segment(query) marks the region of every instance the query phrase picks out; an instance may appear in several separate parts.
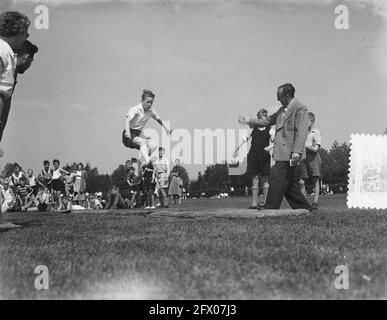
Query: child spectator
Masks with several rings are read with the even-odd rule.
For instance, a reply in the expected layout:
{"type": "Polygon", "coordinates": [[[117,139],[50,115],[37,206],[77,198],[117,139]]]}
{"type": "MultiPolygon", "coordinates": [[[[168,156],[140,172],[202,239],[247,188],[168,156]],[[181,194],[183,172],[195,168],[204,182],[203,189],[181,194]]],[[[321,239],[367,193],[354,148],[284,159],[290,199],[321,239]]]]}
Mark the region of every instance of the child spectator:
{"type": "Polygon", "coordinates": [[[28,203],[32,194],[32,190],[27,184],[27,179],[24,177],[23,177],[19,179],[19,184],[17,187],[17,197],[20,202],[20,206],[22,211],[26,211],[28,207],[27,206],[28,203]]]}
{"type": "Polygon", "coordinates": [[[168,186],[169,168],[169,161],[165,156],[165,150],[162,146],[159,149],[159,160],[158,160],[155,168],[156,186],[159,194],[160,202],[160,206],[165,208],[169,208],[167,193],[168,186]]]}
{"type": "Polygon", "coordinates": [[[124,209],[126,208],[126,204],[125,201],[119,192],[119,188],[115,186],[114,185],[109,193],[108,192],[107,199],[107,203],[105,209],[111,209],[109,210],[120,209],[124,209]]]}
{"type": "Polygon", "coordinates": [[[320,190],[320,182],[321,170],[322,162],[319,154],[319,150],[321,146],[321,135],[319,130],[314,127],[315,119],[315,114],[309,111],[309,122],[308,133],[305,145],[306,151],[306,159],[302,161],[300,168],[301,172],[301,177],[300,181],[301,187],[301,191],[304,195],[306,193],[305,186],[305,180],[310,178],[314,186],[314,201],[312,202],[312,206],[313,210],[318,210],[318,202],[320,190]]]}
{"type": "Polygon", "coordinates": [[[4,183],[8,183],[9,185],[10,180],[9,176],[8,178],[6,172],[7,171],[3,170],[0,175],[0,185],[4,185],[4,183]]]}
{"type": "Polygon", "coordinates": [[[61,202],[61,204],[58,209],[59,212],[64,213],[71,213],[72,205],[71,201],[69,200],[67,196],[64,196],[61,202]]]}
{"type": "Polygon", "coordinates": [[[131,170],[130,168],[128,174],[127,178],[128,178],[127,182],[131,188],[132,196],[130,204],[130,208],[132,208],[139,207],[141,204],[141,200],[139,196],[140,194],[140,184],[142,183],[142,179],[141,168],[136,158],[132,158],[131,161],[131,170]]]}
{"type": "Polygon", "coordinates": [[[54,170],[52,175],[52,179],[50,183],[52,187],[54,197],[54,201],[57,203],[58,209],[62,207],[62,194],[65,194],[65,186],[63,180],[62,182],[62,177],[63,175],[67,175],[70,173],[65,170],[60,168],[60,163],[58,159],[54,159],[53,162],[54,170]]]}
{"type": "Polygon", "coordinates": [[[74,193],[74,184],[76,176],[76,169],[72,169],[74,170],[68,174],[65,174],[62,178],[63,181],[65,186],[65,194],[69,199],[73,197],[74,193]]]}
{"type": "Polygon", "coordinates": [[[154,202],[154,177],[155,179],[154,172],[154,163],[156,162],[156,158],[152,157],[150,162],[145,166],[143,176],[143,190],[144,190],[146,206],[145,209],[155,209],[154,202]]]}
{"type": "Polygon", "coordinates": [[[39,187],[37,196],[34,198],[36,199],[35,202],[37,206],[37,208],[39,212],[43,212],[47,210],[49,205],[50,205],[50,201],[51,195],[48,189],[49,188],[44,187],[40,186],[42,187],[39,187]]]}
{"type": "Polygon", "coordinates": [[[17,200],[15,194],[11,188],[9,186],[9,181],[4,181],[3,186],[1,190],[2,202],[2,212],[12,212],[16,211],[17,207],[17,200]]]}
{"type": "Polygon", "coordinates": [[[84,168],[82,163],[79,163],[77,167],[74,185],[74,195],[75,195],[74,199],[79,205],[84,206],[85,202],[86,181],[86,171],[82,168],[84,168]]]}
{"type": "Polygon", "coordinates": [[[181,205],[182,190],[183,186],[183,182],[180,176],[179,177],[179,172],[175,171],[172,170],[171,175],[171,180],[170,182],[168,194],[173,198],[174,204],[178,204],[181,205]]]}
{"type": "Polygon", "coordinates": [[[11,176],[10,186],[12,186],[14,190],[16,190],[20,183],[20,179],[23,177],[26,178],[25,174],[24,173],[21,169],[19,165],[16,163],[14,163],[13,168],[13,172],[11,176]]]}
{"type": "Polygon", "coordinates": [[[33,170],[32,169],[28,169],[27,174],[28,184],[31,189],[32,189],[34,197],[35,196],[36,196],[38,192],[40,182],[39,181],[33,174],[33,170]]]}
{"type": "Polygon", "coordinates": [[[51,184],[53,171],[54,170],[50,169],[50,162],[47,160],[43,160],[45,161],[43,163],[44,167],[39,175],[39,177],[38,178],[41,183],[51,191],[51,184]]]}

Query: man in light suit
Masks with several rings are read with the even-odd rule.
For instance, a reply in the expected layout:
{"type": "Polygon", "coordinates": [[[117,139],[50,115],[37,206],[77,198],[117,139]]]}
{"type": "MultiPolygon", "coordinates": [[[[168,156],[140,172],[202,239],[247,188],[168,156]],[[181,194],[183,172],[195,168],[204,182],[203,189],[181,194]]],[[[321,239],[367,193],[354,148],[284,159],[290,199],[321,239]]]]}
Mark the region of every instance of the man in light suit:
{"type": "Polygon", "coordinates": [[[284,196],[293,209],[307,209],[311,211],[311,205],[301,192],[298,182],[297,170],[297,166],[301,160],[305,158],[305,145],[308,129],[308,109],[294,97],[295,90],[292,84],[288,83],[278,87],[277,96],[278,100],[282,105],[277,112],[264,119],[250,119],[246,117],[240,117],[239,122],[243,124],[266,126],[276,125],[276,131],[274,141],[274,149],[273,156],[275,163],[270,172],[269,189],[267,198],[264,209],[279,209],[284,196]]]}

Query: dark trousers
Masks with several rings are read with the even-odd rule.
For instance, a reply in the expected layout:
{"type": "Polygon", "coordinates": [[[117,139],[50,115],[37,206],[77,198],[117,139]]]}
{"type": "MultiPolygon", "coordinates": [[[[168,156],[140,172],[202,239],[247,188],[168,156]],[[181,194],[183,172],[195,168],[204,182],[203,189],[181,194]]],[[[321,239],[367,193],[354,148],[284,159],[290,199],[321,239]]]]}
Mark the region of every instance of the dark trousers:
{"type": "Polygon", "coordinates": [[[288,202],[293,209],[310,209],[311,205],[306,198],[301,192],[300,186],[298,182],[299,180],[297,166],[290,167],[288,161],[277,161],[271,169],[269,183],[269,187],[268,194],[265,206],[266,209],[279,209],[282,202],[284,196],[288,202]]]}

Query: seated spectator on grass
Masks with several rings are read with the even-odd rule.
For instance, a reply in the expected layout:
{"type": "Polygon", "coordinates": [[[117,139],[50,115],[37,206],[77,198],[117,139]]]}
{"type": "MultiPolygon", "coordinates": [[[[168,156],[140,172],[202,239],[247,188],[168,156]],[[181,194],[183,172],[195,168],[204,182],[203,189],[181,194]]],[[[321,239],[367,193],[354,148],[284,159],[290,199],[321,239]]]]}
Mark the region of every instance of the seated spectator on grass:
{"type": "Polygon", "coordinates": [[[9,184],[10,180],[10,177],[7,177],[6,171],[4,170],[3,170],[0,175],[0,185],[4,185],[5,182],[9,184]]]}
{"type": "Polygon", "coordinates": [[[16,163],[14,163],[13,168],[13,172],[11,176],[10,185],[11,186],[13,187],[14,191],[16,190],[20,183],[19,182],[22,177],[26,178],[26,177],[23,171],[22,172],[20,166],[16,163]]]}
{"type": "Polygon", "coordinates": [[[32,189],[34,197],[35,196],[37,195],[40,183],[33,174],[33,170],[32,169],[28,169],[27,174],[27,179],[29,187],[32,189]]]}
{"type": "Polygon", "coordinates": [[[20,202],[21,211],[26,211],[28,207],[27,208],[27,204],[29,204],[30,198],[32,194],[32,190],[27,184],[27,179],[24,177],[23,177],[19,179],[19,184],[17,187],[17,197],[20,202]]]}
{"type": "Polygon", "coordinates": [[[72,204],[68,197],[64,196],[62,199],[60,207],[58,209],[59,212],[64,213],[71,213],[72,208],[72,204]]]}
{"type": "Polygon", "coordinates": [[[91,209],[95,210],[99,210],[103,209],[103,206],[99,197],[98,196],[94,196],[92,197],[91,197],[90,201],[90,205],[91,209]]]}
{"type": "Polygon", "coordinates": [[[49,209],[51,195],[48,189],[48,188],[40,186],[39,188],[37,196],[35,198],[35,202],[37,206],[38,211],[42,212],[47,211],[48,207],[49,209]]]}
{"type": "Polygon", "coordinates": [[[3,188],[1,188],[2,211],[3,212],[12,212],[16,211],[17,207],[17,204],[16,197],[12,189],[9,185],[9,181],[4,181],[3,184],[3,188]]]}
{"type": "Polygon", "coordinates": [[[114,185],[109,193],[108,192],[107,199],[107,203],[105,209],[111,209],[109,210],[120,209],[124,209],[126,208],[126,204],[125,201],[119,192],[119,188],[115,186],[114,185]]]}

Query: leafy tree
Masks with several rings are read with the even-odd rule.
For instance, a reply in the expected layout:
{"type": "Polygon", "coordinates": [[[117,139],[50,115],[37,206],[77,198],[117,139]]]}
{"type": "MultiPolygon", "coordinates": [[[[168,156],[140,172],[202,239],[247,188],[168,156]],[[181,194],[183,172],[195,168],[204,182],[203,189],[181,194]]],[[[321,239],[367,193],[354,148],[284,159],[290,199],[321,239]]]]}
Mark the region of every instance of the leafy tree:
{"type": "Polygon", "coordinates": [[[216,164],[208,166],[205,171],[203,179],[209,184],[207,185],[211,188],[225,188],[230,184],[230,180],[228,174],[228,167],[226,163],[222,163],[224,164],[216,164]]]}
{"type": "Polygon", "coordinates": [[[127,171],[124,165],[119,165],[119,167],[113,171],[112,175],[111,176],[111,183],[119,187],[119,189],[126,189],[129,187],[127,181],[127,171]]]}
{"type": "Polygon", "coordinates": [[[100,175],[97,168],[92,168],[89,162],[88,161],[84,167],[85,172],[86,170],[86,191],[92,193],[93,193],[101,191],[105,193],[108,192],[111,183],[110,178],[108,174],[102,175],[100,175]]]}
{"type": "Polygon", "coordinates": [[[324,183],[335,184],[341,184],[346,185],[348,182],[349,156],[350,152],[350,146],[345,142],[341,144],[335,141],[329,151],[322,148],[320,150],[320,156],[322,160],[322,179],[324,183]]]}

